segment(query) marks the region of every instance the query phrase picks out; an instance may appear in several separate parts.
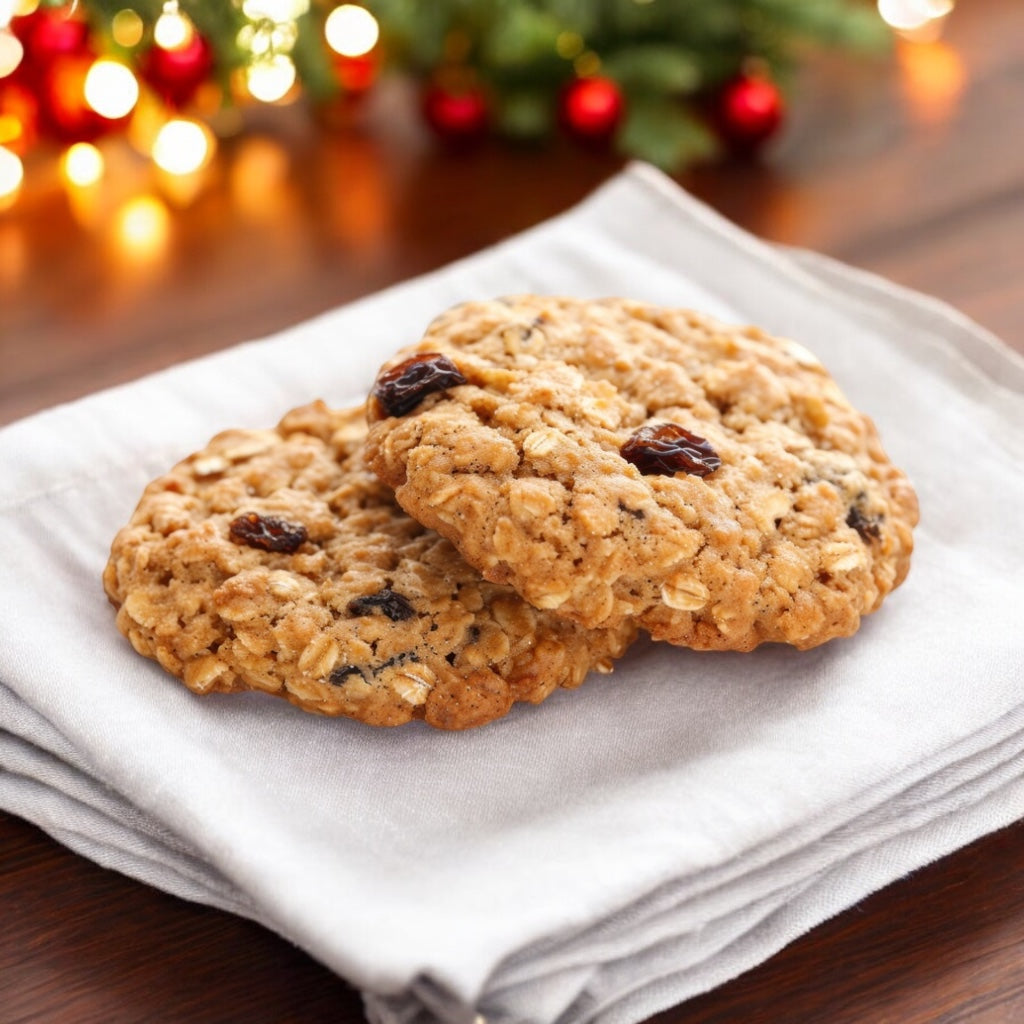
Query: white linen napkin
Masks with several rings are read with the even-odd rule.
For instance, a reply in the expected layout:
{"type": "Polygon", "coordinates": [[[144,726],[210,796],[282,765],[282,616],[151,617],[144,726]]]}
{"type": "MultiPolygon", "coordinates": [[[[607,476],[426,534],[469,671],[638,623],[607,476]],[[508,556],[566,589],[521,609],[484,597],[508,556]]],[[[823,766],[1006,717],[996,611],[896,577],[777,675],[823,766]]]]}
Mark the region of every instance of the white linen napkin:
{"type": "Polygon", "coordinates": [[[1024,815],[1024,540],[1018,527],[1024,502],[1024,360],[949,308],[812,254],[778,251],[724,221],[649,167],[637,163],[570,212],[486,252],[283,332],[29,418],[0,431],[2,571],[0,575],[0,806],[25,817],[85,856],[179,895],[254,918],[295,942],[363,990],[369,1018],[378,1023],[630,1024],[720,983],[760,962],[810,927],[907,872],[1024,815]],[[696,653],[642,641],[612,673],[478,730],[450,735],[416,724],[389,731],[310,716],[262,694],[197,697],[132,651],[117,633],[99,582],[111,540],[148,481],[226,426],[270,426],[289,408],[319,396],[338,406],[361,400],[380,362],[456,301],[525,291],[632,297],[697,308],[730,321],[753,322],[802,342],[826,363],[851,399],[876,419],[889,454],[908,471],[919,493],[923,513],[909,579],[854,636],[804,653],[768,646],[749,654],[696,653]]]}

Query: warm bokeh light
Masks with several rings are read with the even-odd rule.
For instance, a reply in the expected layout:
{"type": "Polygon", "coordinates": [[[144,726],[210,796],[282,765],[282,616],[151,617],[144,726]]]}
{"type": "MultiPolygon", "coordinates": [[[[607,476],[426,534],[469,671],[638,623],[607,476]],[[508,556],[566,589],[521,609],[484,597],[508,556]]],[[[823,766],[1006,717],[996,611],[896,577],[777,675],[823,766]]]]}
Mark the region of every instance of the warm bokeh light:
{"type": "Polygon", "coordinates": [[[117,244],[132,256],[152,256],[162,251],[168,241],[170,230],[170,214],[165,204],[154,196],[145,195],[131,199],[118,210],[113,223],[117,244]]]}
{"type": "Polygon", "coordinates": [[[285,55],[294,48],[298,39],[298,28],[295,22],[276,22],[264,20],[259,22],[243,25],[237,33],[236,41],[240,49],[249,52],[256,61],[273,59],[274,55],[285,55]]]}
{"type": "Polygon", "coordinates": [[[154,42],[163,49],[172,51],[182,49],[192,40],[194,29],[190,20],[180,12],[176,0],[169,0],[164,5],[161,13],[154,26],[154,42]]]}
{"type": "Polygon", "coordinates": [[[582,37],[578,33],[571,31],[562,31],[556,39],[555,46],[557,54],[564,59],[573,60],[582,53],[585,47],[585,43],[582,37]]]}
{"type": "Polygon", "coordinates": [[[877,0],[878,13],[887,24],[901,34],[913,39],[936,39],[942,23],[954,7],[954,0],[877,0]]]}
{"type": "Polygon", "coordinates": [[[0,0],[0,28],[8,25],[14,16],[25,16],[33,13],[39,6],[40,0],[0,0]]]}
{"type": "Polygon", "coordinates": [[[939,40],[930,42],[905,43],[899,48],[898,55],[901,72],[901,85],[908,106],[918,121],[934,124],[948,122],[956,112],[967,83],[967,71],[961,56],[951,47],[939,40]]]}
{"type": "Polygon", "coordinates": [[[280,24],[297,19],[309,11],[309,0],[243,0],[242,9],[246,17],[255,22],[266,20],[280,24]]]}
{"type": "Polygon", "coordinates": [[[271,46],[271,33],[262,28],[258,30],[254,24],[243,25],[237,34],[236,43],[241,50],[247,51],[256,57],[261,57],[269,51],[271,46]]]}
{"type": "Polygon", "coordinates": [[[158,167],[170,174],[177,175],[188,175],[198,170],[208,162],[213,150],[213,136],[205,126],[193,120],[181,118],[168,121],[157,134],[152,149],[152,158],[158,167]]]}
{"type": "Polygon", "coordinates": [[[270,59],[256,61],[247,69],[246,78],[247,89],[252,96],[261,101],[271,103],[280,100],[286,96],[296,81],[296,68],[291,59],[285,55],[280,54],[270,59]]]}
{"type": "Polygon", "coordinates": [[[111,33],[114,40],[120,47],[131,48],[137,46],[143,38],[145,26],[141,17],[134,10],[126,8],[116,13],[111,20],[111,33]]]}
{"type": "Polygon", "coordinates": [[[24,176],[24,168],[21,159],[9,150],[0,146],[0,209],[13,202],[20,190],[24,176]]]}
{"type": "Polygon", "coordinates": [[[278,139],[256,135],[242,140],[234,150],[229,172],[229,181],[235,208],[251,220],[272,223],[277,219],[279,223],[284,223],[295,200],[294,187],[290,182],[290,157],[278,139]]]}
{"type": "Polygon", "coordinates": [[[351,57],[358,57],[368,53],[373,49],[379,39],[379,26],[377,21],[369,11],[357,5],[344,4],[332,10],[325,21],[324,30],[325,38],[330,48],[342,56],[351,57]]]}
{"type": "Polygon", "coordinates": [[[32,91],[24,83],[6,82],[0,96],[0,146],[6,146],[18,155],[24,155],[32,144],[35,134],[34,127],[37,121],[38,107],[37,101],[32,91]]]}
{"type": "Polygon", "coordinates": [[[0,113],[0,146],[15,144],[23,135],[24,130],[21,122],[15,115],[0,113]]]}
{"type": "Polygon", "coordinates": [[[105,165],[103,157],[99,150],[92,144],[81,142],[70,146],[63,156],[61,162],[62,175],[68,183],[81,187],[87,187],[97,183],[103,176],[105,165]]]}
{"type": "Polygon", "coordinates": [[[139,98],[139,85],[134,75],[128,67],[116,61],[104,59],[99,59],[91,66],[85,78],[84,91],[86,101],[90,108],[103,117],[114,120],[124,117],[131,112],[139,98]]]}
{"type": "Polygon", "coordinates": [[[0,28],[0,79],[12,73],[22,61],[24,49],[20,41],[10,32],[0,28]]]}

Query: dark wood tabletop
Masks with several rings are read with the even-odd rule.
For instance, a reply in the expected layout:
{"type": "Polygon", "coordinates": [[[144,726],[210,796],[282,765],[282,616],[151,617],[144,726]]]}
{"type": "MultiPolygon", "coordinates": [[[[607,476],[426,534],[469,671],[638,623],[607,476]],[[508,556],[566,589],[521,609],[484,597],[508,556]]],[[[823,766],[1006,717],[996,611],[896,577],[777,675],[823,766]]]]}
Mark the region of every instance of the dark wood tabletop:
{"type": "MultiPolygon", "coordinates": [[[[188,204],[169,203],[162,235],[132,246],[120,210],[145,172],[131,163],[119,171],[124,193],[89,207],[70,203],[48,163],[32,163],[22,199],[0,217],[0,423],[285,326],[484,247],[567,208],[620,168],[622,160],[557,142],[536,150],[488,144],[469,152],[444,152],[426,135],[400,90],[382,89],[359,109],[335,111],[328,124],[292,110],[268,110],[222,148],[204,189],[188,204]]],[[[679,182],[741,226],[771,241],[812,248],[942,298],[1024,352],[1024,4],[1017,0],[959,0],[939,44],[906,44],[881,64],[834,58],[809,63],[793,94],[784,131],[759,161],[730,163],[680,174],[679,182]]],[[[66,1024],[361,1023],[361,999],[346,983],[278,937],[244,920],[167,896],[72,854],[25,821],[0,813],[0,1023],[66,1024]]],[[[755,970],[654,1019],[660,1024],[767,1021],[785,1024],[853,1024],[1024,1021],[1024,823],[985,838],[890,886],[804,936],[755,970]]]]}

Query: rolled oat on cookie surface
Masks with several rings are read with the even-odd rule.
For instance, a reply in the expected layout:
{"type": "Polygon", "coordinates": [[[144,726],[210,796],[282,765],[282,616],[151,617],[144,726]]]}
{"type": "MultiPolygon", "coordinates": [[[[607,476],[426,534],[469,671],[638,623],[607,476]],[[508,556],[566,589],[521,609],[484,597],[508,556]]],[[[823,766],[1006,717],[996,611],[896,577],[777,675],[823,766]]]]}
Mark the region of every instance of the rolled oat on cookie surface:
{"type": "Polygon", "coordinates": [[[445,536],[489,580],[514,587],[528,602],[592,629],[633,621],[656,638],[696,649],[749,650],[768,640],[808,648],[856,631],[863,616],[875,610],[908,573],[918,501],[906,475],[888,460],[871,419],[853,407],[819,361],[803,346],[752,327],[730,327],[696,312],[616,298],[594,300],[526,295],[458,305],[434,319],[419,342],[400,351],[383,366],[368,403],[367,461],[411,516],[445,536]]]}
{"type": "Polygon", "coordinates": [[[228,430],[147,487],[130,521],[115,537],[102,582],[117,611],[117,625],[141,654],[153,659],[197,693],[257,690],[281,696],[307,711],[390,726],[418,718],[442,729],[465,729],[499,718],[517,701],[538,703],[559,687],[577,687],[590,670],[608,672],[636,634],[631,623],[590,630],[527,604],[510,587],[486,581],[460,558],[449,542],[407,516],[361,459],[366,426],[364,408],[337,410],[317,402],[290,412],[274,430],[228,430]]]}

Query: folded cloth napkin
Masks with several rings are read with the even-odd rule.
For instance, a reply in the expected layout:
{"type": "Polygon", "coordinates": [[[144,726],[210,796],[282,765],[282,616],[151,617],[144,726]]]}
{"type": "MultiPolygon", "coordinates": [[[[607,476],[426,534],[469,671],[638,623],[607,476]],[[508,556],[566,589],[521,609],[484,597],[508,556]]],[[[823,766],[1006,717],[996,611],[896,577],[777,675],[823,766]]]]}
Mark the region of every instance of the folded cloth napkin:
{"type": "Polygon", "coordinates": [[[37,823],[75,851],[178,895],[246,915],[289,938],[360,988],[374,1023],[507,1022],[629,1024],[717,985],[761,961],[809,928],[905,873],[1024,815],[1024,544],[1018,522],[1024,502],[1024,360],[948,308],[817,256],[768,247],[719,218],[649,167],[634,164],[575,209],[489,251],[283,332],[21,421],[0,432],[4,566],[0,581],[0,805],[37,823]],[[793,337],[819,355],[854,402],[875,418],[890,456],[910,473],[923,510],[910,577],[856,635],[804,653],[768,646],[748,654],[698,653],[640,641],[615,671],[478,730],[450,735],[416,724],[389,731],[308,715],[261,694],[197,697],[132,651],[117,633],[99,581],[110,543],[148,481],[226,426],[270,426],[288,409],[318,396],[338,406],[362,399],[380,362],[456,301],[526,291],[592,296],[622,295],[693,308],[793,337]]]}

